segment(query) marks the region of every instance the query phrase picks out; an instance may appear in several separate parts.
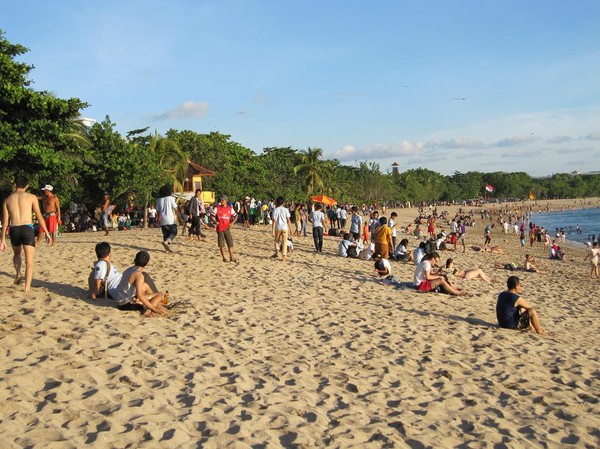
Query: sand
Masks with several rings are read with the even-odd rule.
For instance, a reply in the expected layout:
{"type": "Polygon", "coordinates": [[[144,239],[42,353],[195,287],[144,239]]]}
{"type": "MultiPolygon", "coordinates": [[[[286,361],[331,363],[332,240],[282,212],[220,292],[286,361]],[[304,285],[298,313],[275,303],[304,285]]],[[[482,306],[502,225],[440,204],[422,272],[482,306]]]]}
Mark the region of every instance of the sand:
{"type": "MultiPolygon", "coordinates": [[[[122,270],[130,265],[137,250],[151,251],[149,271],[174,300],[189,300],[192,306],[169,318],[144,319],[134,312],[120,312],[108,301],[87,299],[86,282],[94,257],[94,245],[105,238],[102,233],[62,234],[56,247],[38,247],[32,293],[26,294],[13,283],[12,253],[0,254],[0,448],[165,448],[304,448],[321,447],[344,448],[443,448],[600,447],[599,281],[589,279],[589,266],[580,250],[568,248],[567,261],[547,261],[542,244],[521,249],[517,238],[494,229],[493,243],[502,245],[507,255],[442,252],[442,259],[454,256],[458,268],[482,267],[494,280],[489,285],[481,281],[457,281],[474,294],[467,299],[398,289],[384,284],[372,275],[372,262],[335,257],[339,239],[326,237],[324,255],[314,255],[311,237],[295,239],[295,250],[286,264],[272,259],[271,229],[259,226],[247,229],[235,225],[233,232],[239,264],[222,263],[213,232],[205,243],[189,242],[179,236],[171,255],[162,250],[159,229],[112,232],[113,263],[122,270]],[[521,261],[526,250],[538,256],[538,266],[548,274],[520,273],[524,297],[535,306],[550,337],[500,329],[496,326],[495,301],[510,272],[491,268],[495,262],[521,261]]],[[[407,281],[412,280],[413,265],[393,262],[394,273],[407,281]]],[[[468,244],[482,244],[483,226],[479,223],[469,230],[468,244]]],[[[401,209],[400,223],[415,217],[415,210],[401,209]]]]}

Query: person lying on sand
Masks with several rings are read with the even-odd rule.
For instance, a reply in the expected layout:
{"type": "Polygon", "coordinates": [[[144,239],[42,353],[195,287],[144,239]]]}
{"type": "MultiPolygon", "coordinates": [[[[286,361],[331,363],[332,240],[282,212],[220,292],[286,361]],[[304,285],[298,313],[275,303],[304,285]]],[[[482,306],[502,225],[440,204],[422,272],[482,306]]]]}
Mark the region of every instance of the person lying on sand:
{"type": "Polygon", "coordinates": [[[460,296],[469,294],[464,290],[458,289],[450,283],[445,275],[435,273],[434,267],[440,258],[439,253],[435,252],[434,253],[425,255],[422,261],[416,268],[414,274],[413,281],[416,289],[423,292],[435,291],[437,287],[441,287],[443,291],[451,295],[460,296]]]}
{"type": "Polygon", "coordinates": [[[448,258],[446,262],[446,272],[447,272],[459,278],[467,280],[480,279],[486,282],[491,282],[491,278],[488,277],[482,269],[471,269],[458,271],[455,267],[452,258],[448,258]]]}
{"type": "Polygon", "coordinates": [[[496,312],[498,323],[501,328],[514,329],[529,329],[541,335],[546,335],[546,332],[542,329],[539,318],[535,309],[528,304],[519,294],[521,291],[521,286],[520,279],[516,276],[510,276],[507,281],[507,290],[499,294],[496,306],[496,312]]]}
{"type": "Polygon", "coordinates": [[[497,254],[504,254],[504,252],[502,248],[498,245],[490,247],[482,247],[474,245],[472,245],[471,248],[474,251],[479,251],[492,253],[497,254]]]}

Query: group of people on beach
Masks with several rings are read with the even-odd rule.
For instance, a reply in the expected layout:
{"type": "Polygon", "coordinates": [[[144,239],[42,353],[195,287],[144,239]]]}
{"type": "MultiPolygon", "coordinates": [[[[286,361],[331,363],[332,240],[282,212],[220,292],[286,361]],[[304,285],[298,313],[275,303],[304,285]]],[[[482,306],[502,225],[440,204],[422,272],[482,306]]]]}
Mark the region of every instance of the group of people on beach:
{"type": "MultiPolygon", "coordinates": [[[[368,248],[364,258],[373,258],[377,275],[390,277],[392,269],[390,260],[402,260],[415,263],[413,281],[416,291],[427,292],[440,290],[451,295],[463,296],[468,294],[466,290],[455,287],[448,276],[466,279],[480,279],[486,282],[492,281],[480,268],[457,271],[451,258],[446,261],[445,270],[437,267],[440,257],[437,250],[448,242],[456,247],[459,241],[466,252],[464,219],[449,221],[451,235],[435,234],[436,216],[432,214],[426,218],[429,241],[423,241],[413,252],[407,251],[408,239],[404,238],[397,244],[397,214],[392,212],[389,220],[374,210],[364,224],[358,208],[354,205],[350,208],[349,232],[344,232],[339,249],[342,256],[358,257],[360,248],[368,248]]],[[[25,290],[29,291],[31,287],[36,238],[32,221],[34,214],[41,228],[40,238],[45,237],[49,243],[56,244],[56,238],[50,235],[60,222],[60,203],[49,185],[44,186],[44,215],[40,209],[37,196],[25,192],[29,186],[27,180],[20,178],[16,182],[16,191],[4,201],[1,250],[6,251],[6,236],[10,223],[10,236],[14,254],[13,260],[16,272],[15,284],[21,283],[21,255],[24,251],[26,261],[25,290]]],[[[120,310],[139,310],[147,316],[166,313],[165,305],[168,301],[164,293],[159,292],[151,278],[144,270],[151,258],[146,251],[137,252],[133,265],[122,273],[110,263],[111,249],[109,242],[101,242],[96,247],[97,260],[90,278],[90,296],[97,299],[101,294],[114,299],[120,310]]],[[[517,277],[511,276],[507,285],[509,293],[500,295],[497,307],[499,324],[503,327],[521,327],[526,313],[530,327],[537,332],[542,333],[537,314],[518,294],[521,285],[517,277]],[[511,313],[518,318],[509,323],[505,318],[511,313]]],[[[216,225],[217,242],[224,262],[236,262],[231,227],[236,220],[237,214],[226,196],[221,196],[211,215],[216,225]]],[[[279,196],[268,211],[274,245],[274,257],[286,262],[288,254],[288,240],[292,231],[291,214],[283,198],[279,196]]],[[[182,219],[171,189],[166,187],[160,190],[156,206],[158,222],[163,236],[162,244],[168,252],[172,252],[171,245],[177,233],[177,221],[182,219]]],[[[321,205],[316,203],[308,215],[308,222],[312,224],[313,241],[316,253],[322,253],[324,229],[328,220],[321,205]]],[[[188,208],[193,218],[190,236],[202,234],[196,219],[205,206],[199,202],[199,189],[188,208]]],[[[102,228],[108,236],[107,216],[111,207],[109,196],[105,194],[102,204],[102,228]]],[[[488,248],[491,241],[491,225],[485,228],[484,248],[488,248]]],[[[526,256],[525,271],[540,272],[526,256]]],[[[596,244],[591,253],[597,265],[598,253],[596,244]]],[[[338,221],[337,226],[344,230],[346,220],[338,221]]],[[[421,223],[420,218],[414,221],[418,228],[421,223]]]]}

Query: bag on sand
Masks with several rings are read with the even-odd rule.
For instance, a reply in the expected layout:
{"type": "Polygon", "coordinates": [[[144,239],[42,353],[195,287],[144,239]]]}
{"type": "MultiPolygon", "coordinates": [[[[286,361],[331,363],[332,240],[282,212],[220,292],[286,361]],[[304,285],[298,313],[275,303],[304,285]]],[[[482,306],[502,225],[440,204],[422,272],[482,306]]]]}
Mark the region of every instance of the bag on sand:
{"type": "Polygon", "coordinates": [[[356,258],[358,257],[358,253],[357,248],[355,245],[350,245],[347,249],[347,257],[352,258],[356,258]]]}
{"type": "MultiPolygon", "coordinates": [[[[108,298],[108,294],[106,286],[108,277],[110,272],[111,266],[110,262],[104,261],[106,263],[107,267],[106,273],[104,278],[101,283],[100,289],[97,296],[102,296],[106,299],[108,298]]],[[[96,265],[94,264],[88,277],[88,286],[90,291],[93,292],[95,284],[95,279],[96,265]]]]}

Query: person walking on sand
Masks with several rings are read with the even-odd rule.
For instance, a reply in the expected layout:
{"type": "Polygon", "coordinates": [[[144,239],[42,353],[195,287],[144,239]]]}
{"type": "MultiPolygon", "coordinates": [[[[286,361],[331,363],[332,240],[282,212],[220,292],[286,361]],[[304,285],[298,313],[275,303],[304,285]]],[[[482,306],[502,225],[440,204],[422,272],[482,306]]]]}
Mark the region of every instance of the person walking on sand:
{"type": "Polygon", "coordinates": [[[10,222],[10,239],[14,254],[13,261],[16,273],[14,284],[19,285],[22,281],[21,270],[22,262],[21,253],[24,252],[26,268],[25,273],[25,292],[30,292],[34,268],[35,244],[36,240],[32,218],[34,213],[45,235],[48,244],[51,240],[48,230],[40,209],[37,196],[26,192],[29,184],[25,178],[19,177],[16,181],[16,191],[7,198],[3,204],[2,233],[0,245],[0,251],[5,252],[7,247],[6,236],[10,222]]]}
{"type": "Polygon", "coordinates": [[[313,240],[315,248],[315,252],[322,253],[323,240],[323,236],[325,220],[325,215],[322,211],[322,204],[315,204],[315,210],[309,215],[309,220],[312,224],[312,228],[313,240]]]}
{"type": "Polygon", "coordinates": [[[454,244],[454,251],[456,251],[458,242],[462,243],[463,249],[463,253],[467,252],[466,251],[466,232],[467,234],[466,226],[463,220],[459,220],[457,223],[459,231],[459,235],[454,244]]]}
{"type": "MultiPolygon", "coordinates": [[[[53,192],[53,186],[49,185],[45,185],[41,190],[43,191],[43,196],[42,200],[43,204],[43,216],[45,220],[46,226],[51,236],[51,245],[55,246],[58,232],[58,226],[62,224],[61,217],[60,202],[57,196],[53,192]]],[[[43,236],[42,228],[41,227],[36,244],[40,243],[43,236]]]]}
{"type": "Polygon", "coordinates": [[[529,329],[541,335],[545,335],[547,333],[542,329],[538,315],[535,309],[528,304],[519,294],[521,291],[521,286],[520,279],[516,276],[510,276],[507,281],[507,290],[499,294],[496,306],[496,312],[498,323],[501,328],[514,329],[529,329]]]}
{"type": "Polygon", "coordinates": [[[585,262],[589,256],[591,265],[591,271],[590,278],[599,278],[598,265],[600,254],[600,249],[597,241],[594,241],[588,251],[584,259],[585,262]]]}
{"type": "Polygon", "coordinates": [[[281,248],[282,259],[283,263],[287,261],[287,249],[288,247],[287,243],[289,232],[291,228],[290,212],[284,205],[284,198],[279,196],[276,200],[276,206],[273,210],[272,215],[272,233],[274,240],[275,254],[271,257],[279,259],[280,249],[281,248]]]}
{"type": "Polygon", "coordinates": [[[223,261],[224,262],[228,262],[225,251],[225,246],[227,246],[229,254],[229,262],[237,262],[234,256],[234,243],[230,228],[237,216],[232,206],[228,204],[228,197],[224,195],[219,198],[219,205],[213,209],[214,217],[217,223],[216,228],[218,244],[223,261]]]}
{"type": "Polygon", "coordinates": [[[112,207],[110,199],[108,192],[104,192],[102,201],[100,207],[101,211],[100,224],[105,233],[106,236],[109,235],[109,227],[111,223],[111,219],[110,214],[111,216],[112,207]]]}
{"type": "Polygon", "coordinates": [[[191,228],[189,234],[189,240],[192,241],[195,235],[198,241],[204,241],[205,237],[202,233],[202,218],[206,211],[205,209],[205,205],[202,199],[202,189],[196,189],[195,194],[190,200],[189,205],[189,211],[191,218],[191,228]]]}
{"type": "Polygon", "coordinates": [[[179,217],[179,213],[175,199],[172,195],[173,191],[171,185],[164,185],[159,191],[159,197],[156,203],[156,208],[159,215],[159,224],[160,224],[163,237],[162,245],[168,252],[172,252],[171,246],[170,246],[177,234],[177,218],[179,217]]]}

